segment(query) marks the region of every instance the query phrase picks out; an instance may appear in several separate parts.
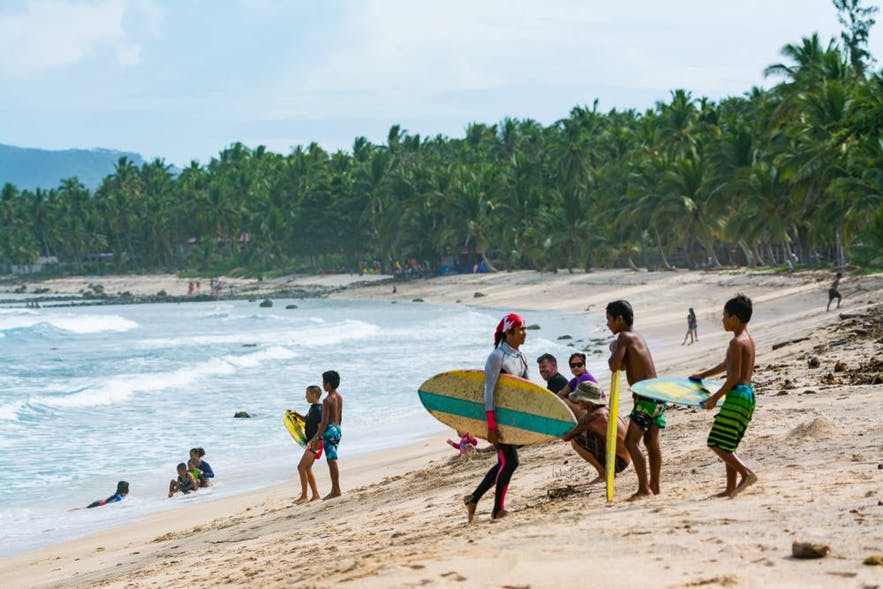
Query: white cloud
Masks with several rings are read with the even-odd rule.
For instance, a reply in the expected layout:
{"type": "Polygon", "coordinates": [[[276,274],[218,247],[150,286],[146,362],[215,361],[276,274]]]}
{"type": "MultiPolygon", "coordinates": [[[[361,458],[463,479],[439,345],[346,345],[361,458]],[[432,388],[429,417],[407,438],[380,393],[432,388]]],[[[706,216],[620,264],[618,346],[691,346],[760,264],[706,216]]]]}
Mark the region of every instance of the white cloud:
{"type": "Polygon", "coordinates": [[[128,39],[124,19],[129,15],[145,25],[148,33],[155,37],[160,35],[161,12],[152,2],[140,3],[131,10],[126,2],[115,0],[92,2],[62,2],[46,0],[32,0],[13,8],[7,8],[0,13],[0,74],[19,77],[33,76],[50,70],[72,66],[105,50],[116,57],[119,65],[134,65],[140,61],[140,46],[128,39]]]}

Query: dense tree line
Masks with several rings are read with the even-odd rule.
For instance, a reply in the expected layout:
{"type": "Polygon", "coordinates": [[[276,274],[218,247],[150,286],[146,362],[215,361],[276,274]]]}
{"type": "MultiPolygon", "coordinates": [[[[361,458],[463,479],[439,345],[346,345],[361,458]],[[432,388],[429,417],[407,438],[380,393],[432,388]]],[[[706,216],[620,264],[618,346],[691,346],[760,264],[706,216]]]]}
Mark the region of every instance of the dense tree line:
{"type": "Polygon", "coordinates": [[[497,125],[469,124],[464,138],[422,137],[392,126],[384,145],[357,138],[349,152],[328,153],[315,143],[283,155],[234,143],[203,167],[195,162],[175,176],[161,158],[137,167],[124,157],[93,194],[74,177],[52,190],[20,191],[7,183],[0,194],[0,265],[30,265],[40,256],[57,256],[72,271],[87,271],[104,262],[113,271],[215,271],[282,272],[305,268],[354,267],[359,261],[413,259],[437,262],[442,256],[469,252],[497,268],[551,269],[625,265],[654,267],[688,266],[858,263],[883,267],[883,72],[869,72],[870,57],[865,48],[873,10],[861,8],[857,0],[835,0],[845,27],[842,43],[809,37],[783,48],[784,61],[766,69],[778,84],[714,103],[682,89],[644,112],[575,107],[568,116],[547,127],[532,120],[505,119],[497,125]]]}

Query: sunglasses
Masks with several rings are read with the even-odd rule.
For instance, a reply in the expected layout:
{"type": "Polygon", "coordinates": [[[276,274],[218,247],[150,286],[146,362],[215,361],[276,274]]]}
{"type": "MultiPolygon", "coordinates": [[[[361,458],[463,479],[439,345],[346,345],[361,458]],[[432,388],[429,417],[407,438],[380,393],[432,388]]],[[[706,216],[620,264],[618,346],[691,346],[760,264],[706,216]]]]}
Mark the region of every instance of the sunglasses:
{"type": "Polygon", "coordinates": [[[584,366],[584,363],[578,362],[576,363],[571,363],[570,366],[572,368],[580,368],[584,366]]]}

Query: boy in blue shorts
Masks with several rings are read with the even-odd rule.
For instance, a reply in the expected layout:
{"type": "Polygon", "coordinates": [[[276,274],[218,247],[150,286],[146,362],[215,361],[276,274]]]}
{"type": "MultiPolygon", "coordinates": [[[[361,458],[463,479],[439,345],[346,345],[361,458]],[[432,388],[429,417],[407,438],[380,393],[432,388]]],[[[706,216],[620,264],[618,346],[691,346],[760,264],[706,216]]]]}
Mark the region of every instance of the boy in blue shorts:
{"type": "Polygon", "coordinates": [[[724,307],[722,322],[725,330],[733,332],[724,361],[714,367],[691,376],[691,380],[699,380],[726,371],[726,380],[720,390],[699,405],[703,408],[709,410],[714,408],[721,397],[727,395],[720,412],[715,416],[707,444],[726,464],[726,489],[715,497],[733,497],[757,481],[757,476],[741,460],[735,452],[752,418],[756,403],[754,391],[751,383],[755,362],[755,344],[747,329],[753,310],[751,299],[741,294],[727,301],[724,307]],[[737,474],[741,477],[737,485],[737,474]]]}
{"type": "Polygon", "coordinates": [[[323,388],[327,393],[322,405],[322,420],[311,443],[322,443],[328,465],[332,488],[330,493],[323,498],[323,501],[341,496],[339,479],[338,456],[337,450],[341,437],[342,409],[343,402],[342,397],[337,390],[340,383],[340,375],[334,370],[322,373],[323,388]]]}

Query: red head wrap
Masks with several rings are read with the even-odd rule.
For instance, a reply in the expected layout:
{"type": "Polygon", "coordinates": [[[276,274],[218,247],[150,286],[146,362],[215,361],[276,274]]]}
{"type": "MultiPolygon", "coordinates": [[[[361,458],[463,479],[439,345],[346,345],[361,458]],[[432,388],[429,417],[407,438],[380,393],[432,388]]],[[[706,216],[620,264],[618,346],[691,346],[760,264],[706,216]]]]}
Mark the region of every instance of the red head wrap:
{"type": "Polygon", "coordinates": [[[495,333],[495,344],[502,340],[503,334],[511,329],[525,326],[526,323],[523,317],[516,313],[509,313],[502,318],[497,327],[495,333]]]}

